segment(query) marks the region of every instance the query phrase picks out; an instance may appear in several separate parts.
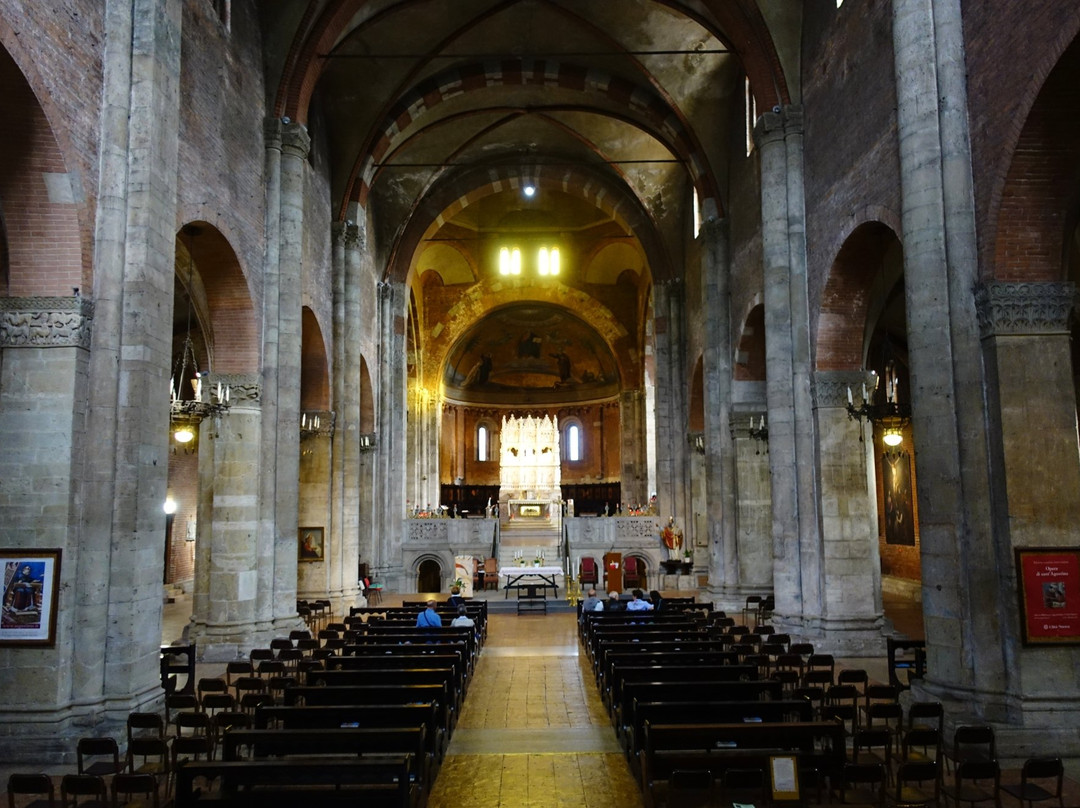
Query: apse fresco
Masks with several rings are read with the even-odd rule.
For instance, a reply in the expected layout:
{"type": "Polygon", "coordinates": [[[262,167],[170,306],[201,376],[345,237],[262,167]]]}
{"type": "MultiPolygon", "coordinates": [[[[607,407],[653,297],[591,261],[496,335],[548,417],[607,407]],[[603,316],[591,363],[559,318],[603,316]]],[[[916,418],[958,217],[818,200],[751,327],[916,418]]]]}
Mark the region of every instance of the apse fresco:
{"type": "Polygon", "coordinates": [[[451,352],[444,373],[445,393],[460,400],[499,403],[556,403],[607,397],[618,393],[618,375],[615,359],[601,336],[581,319],[558,307],[531,304],[506,307],[484,317],[463,336],[451,352]]]}

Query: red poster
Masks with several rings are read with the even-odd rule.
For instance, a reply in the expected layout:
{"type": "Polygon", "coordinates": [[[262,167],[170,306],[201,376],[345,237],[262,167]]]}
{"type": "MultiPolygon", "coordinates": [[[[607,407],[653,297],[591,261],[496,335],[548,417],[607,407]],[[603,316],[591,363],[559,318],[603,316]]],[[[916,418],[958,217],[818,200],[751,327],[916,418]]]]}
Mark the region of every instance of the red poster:
{"type": "Polygon", "coordinates": [[[1080,643],[1080,551],[1069,548],[1045,548],[1041,549],[1016,549],[1020,588],[1021,612],[1025,643],[1080,643]]]}

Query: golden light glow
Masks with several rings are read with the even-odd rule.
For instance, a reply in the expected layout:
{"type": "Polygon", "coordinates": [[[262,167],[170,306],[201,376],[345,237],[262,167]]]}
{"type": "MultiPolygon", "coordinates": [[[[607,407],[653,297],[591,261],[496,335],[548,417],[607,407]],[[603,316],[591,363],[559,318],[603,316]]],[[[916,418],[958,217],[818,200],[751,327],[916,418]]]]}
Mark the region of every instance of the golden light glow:
{"type": "Polygon", "coordinates": [[[546,247],[541,247],[538,252],[538,274],[542,276],[555,276],[559,274],[560,268],[560,262],[559,249],[556,247],[550,249],[546,247]]]}
{"type": "Polygon", "coordinates": [[[887,446],[894,447],[900,445],[903,439],[901,432],[896,429],[887,429],[883,435],[882,440],[887,446]]]}
{"type": "Polygon", "coordinates": [[[189,428],[185,426],[177,430],[174,434],[174,438],[178,443],[185,444],[190,442],[195,438],[193,431],[189,428]]]}
{"type": "Polygon", "coordinates": [[[516,247],[512,248],[504,247],[500,249],[499,260],[499,273],[504,276],[515,275],[520,275],[521,271],[521,258],[520,249],[516,247]]]}

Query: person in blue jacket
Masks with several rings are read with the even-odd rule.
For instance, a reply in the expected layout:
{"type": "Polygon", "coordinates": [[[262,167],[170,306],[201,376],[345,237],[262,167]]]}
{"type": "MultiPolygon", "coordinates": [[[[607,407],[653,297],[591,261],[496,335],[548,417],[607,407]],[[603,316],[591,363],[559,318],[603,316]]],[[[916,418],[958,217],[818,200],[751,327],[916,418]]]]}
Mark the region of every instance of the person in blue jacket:
{"type": "Polygon", "coordinates": [[[436,601],[432,599],[427,601],[426,609],[419,614],[416,623],[417,627],[441,627],[442,623],[441,618],[435,610],[436,601]]]}

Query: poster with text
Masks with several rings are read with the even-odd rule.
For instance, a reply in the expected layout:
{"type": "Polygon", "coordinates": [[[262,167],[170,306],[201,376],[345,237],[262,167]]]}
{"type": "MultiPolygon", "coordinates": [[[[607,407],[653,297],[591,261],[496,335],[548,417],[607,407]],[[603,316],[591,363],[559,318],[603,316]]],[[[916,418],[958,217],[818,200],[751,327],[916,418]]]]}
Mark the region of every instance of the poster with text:
{"type": "Polygon", "coordinates": [[[0,549],[3,579],[3,593],[0,597],[0,645],[53,645],[55,641],[57,602],[59,583],[60,550],[16,550],[0,549]]]}
{"type": "Polygon", "coordinates": [[[1017,548],[1016,554],[1023,638],[1026,644],[1080,644],[1080,550],[1073,548],[1017,548]]]}

